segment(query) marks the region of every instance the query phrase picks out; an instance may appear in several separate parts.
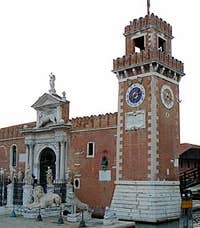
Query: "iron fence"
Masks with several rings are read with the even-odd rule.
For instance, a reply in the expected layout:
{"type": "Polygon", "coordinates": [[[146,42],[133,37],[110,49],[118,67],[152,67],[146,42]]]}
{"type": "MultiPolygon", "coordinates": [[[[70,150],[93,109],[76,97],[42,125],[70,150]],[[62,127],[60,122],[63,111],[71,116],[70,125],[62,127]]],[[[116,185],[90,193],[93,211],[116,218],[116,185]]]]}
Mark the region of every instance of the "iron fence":
{"type": "Polygon", "coordinates": [[[0,181],[0,206],[3,206],[7,204],[7,184],[8,184],[6,180],[4,181],[0,181]]]}
{"type": "Polygon", "coordinates": [[[67,190],[66,183],[55,183],[54,186],[54,193],[58,194],[61,198],[63,204],[64,202],[65,204],[66,198],[66,192],[67,190]]]}
{"type": "Polygon", "coordinates": [[[16,205],[23,205],[23,183],[20,183],[14,182],[14,186],[13,197],[13,204],[16,205]]]}

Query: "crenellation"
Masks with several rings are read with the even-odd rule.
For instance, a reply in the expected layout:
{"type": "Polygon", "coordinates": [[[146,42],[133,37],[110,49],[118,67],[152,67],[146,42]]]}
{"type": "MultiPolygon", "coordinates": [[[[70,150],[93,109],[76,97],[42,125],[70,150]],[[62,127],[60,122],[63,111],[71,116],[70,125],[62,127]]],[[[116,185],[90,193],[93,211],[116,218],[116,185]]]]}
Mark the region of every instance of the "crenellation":
{"type": "Polygon", "coordinates": [[[70,121],[72,121],[72,128],[73,130],[78,129],[85,129],[100,128],[115,127],[117,124],[117,113],[105,113],[107,114],[103,114],[96,116],[98,115],[93,115],[89,117],[88,116],[84,117],[80,117],[74,118],[70,121]]]}
{"type": "Polygon", "coordinates": [[[33,127],[35,126],[35,122],[31,122],[29,123],[17,125],[12,126],[3,128],[0,129],[0,139],[7,139],[14,138],[23,137],[23,136],[22,132],[21,132],[25,125],[27,125],[29,127],[33,127]]]}
{"type": "Polygon", "coordinates": [[[125,34],[131,33],[142,30],[143,29],[148,27],[155,26],[162,32],[166,33],[167,35],[172,36],[172,28],[170,24],[169,24],[161,18],[153,14],[151,14],[150,17],[147,15],[144,17],[140,17],[139,19],[135,19],[132,21],[130,21],[130,24],[125,27],[125,34]]]}
{"type": "Polygon", "coordinates": [[[153,50],[141,51],[141,53],[138,53],[130,54],[121,58],[117,57],[119,58],[113,60],[113,72],[115,72],[123,70],[125,68],[130,67],[135,67],[139,65],[143,65],[145,63],[150,64],[148,63],[155,62],[159,62],[171,68],[173,68],[182,76],[184,75],[183,70],[184,72],[184,64],[180,61],[176,59],[170,55],[157,49],[155,49],[153,50]]]}

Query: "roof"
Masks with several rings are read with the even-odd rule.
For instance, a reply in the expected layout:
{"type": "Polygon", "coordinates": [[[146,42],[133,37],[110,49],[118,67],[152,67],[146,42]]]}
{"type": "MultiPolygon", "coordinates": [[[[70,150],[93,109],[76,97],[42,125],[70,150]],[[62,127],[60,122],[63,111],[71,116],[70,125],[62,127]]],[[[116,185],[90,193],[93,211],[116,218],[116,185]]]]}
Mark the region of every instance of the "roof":
{"type": "Polygon", "coordinates": [[[179,152],[180,155],[187,151],[194,149],[200,150],[200,145],[191,144],[187,143],[184,143],[180,144],[180,145],[179,149],[180,147],[179,152]]]}

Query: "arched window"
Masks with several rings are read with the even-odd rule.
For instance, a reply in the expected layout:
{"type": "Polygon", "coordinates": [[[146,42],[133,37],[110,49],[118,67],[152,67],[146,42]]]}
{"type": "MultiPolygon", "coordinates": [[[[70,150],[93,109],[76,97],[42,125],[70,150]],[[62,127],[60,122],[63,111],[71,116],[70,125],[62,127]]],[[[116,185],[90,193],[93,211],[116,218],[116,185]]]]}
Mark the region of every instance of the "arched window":
{"type": "Polygon", "coordinates": [[[15,167],[16,167],[17,161],[17,146],[16,145],[12,145],[11,149],[10,158],[10,166],[15,167]]]}

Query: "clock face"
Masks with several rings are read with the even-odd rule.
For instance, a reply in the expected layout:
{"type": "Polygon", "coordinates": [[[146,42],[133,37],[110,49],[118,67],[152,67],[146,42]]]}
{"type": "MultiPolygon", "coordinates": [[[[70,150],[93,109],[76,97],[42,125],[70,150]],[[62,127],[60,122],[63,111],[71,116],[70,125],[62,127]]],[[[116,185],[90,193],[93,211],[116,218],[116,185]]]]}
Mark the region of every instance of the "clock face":
{"type": "Polygon", "coordinates": [[[126,95],[126,100],[128,105],[132,107],[136,107],[140,105],[143,101],[145,96],[145,90],[143,86],[144,85],[142,85],[138,83],[134,83],[136,84],[132,84],[128,89],[126,95]]]}
{"type": "Polygon", "coordinates": [[[167,109],[171,109],[173,107],[174,103],[174,95],[172,89],[167,85],[163,85],[161,89],[161,99],[163,104],[167,109]]]}

